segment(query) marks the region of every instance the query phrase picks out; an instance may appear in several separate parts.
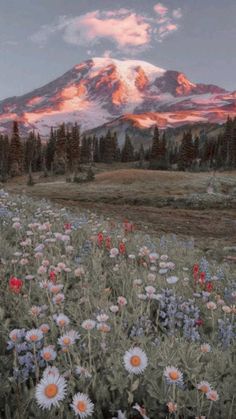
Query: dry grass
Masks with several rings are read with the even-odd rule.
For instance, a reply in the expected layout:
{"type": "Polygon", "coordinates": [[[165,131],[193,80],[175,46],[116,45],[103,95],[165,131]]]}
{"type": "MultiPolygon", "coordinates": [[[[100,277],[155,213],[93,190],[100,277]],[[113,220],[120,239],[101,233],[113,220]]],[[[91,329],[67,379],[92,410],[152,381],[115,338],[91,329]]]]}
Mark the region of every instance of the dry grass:
{"type": "MultiPolygon", "coordinates": [[[[27,177],[13,179],[6,185],[9,191],[17,193],[25,192],[33,197],[47,198],[75,208],[89,208],[102,214],[120,219],[128,218],[133,219],[140,228],[146,227],[149,232],[154,231],[159,233],[172,232],[186,236],[191,235],[206,243],[215,240],[227,241],[229,237],[233,244],[236,240],[236,223],[233,209],[206,208],[201,210],[193,210],[185,205],[185,195],[205,192],[213,173],[198,173],[153,171],[134,169],[126,165],[100,165],[95,166],[96,178],[94,182],[83,184],[66,183],[64,177],[41,178],[39,174],[33,174],[36,182],[34,187],[26,187],[27,177]],[[183,202],[177,209],[173,199],[183,202]]],[[[236,172],[224,172],[215,174],[222,192],[229,194],[236,188],[236,172]]]]}

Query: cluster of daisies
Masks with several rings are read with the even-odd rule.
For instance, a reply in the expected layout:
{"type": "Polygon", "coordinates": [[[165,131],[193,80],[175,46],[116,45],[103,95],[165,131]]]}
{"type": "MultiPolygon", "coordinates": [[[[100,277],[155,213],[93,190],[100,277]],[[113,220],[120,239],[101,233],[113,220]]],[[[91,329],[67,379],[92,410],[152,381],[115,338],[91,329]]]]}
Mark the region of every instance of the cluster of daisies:
{"type": "MultiPolygon", "coordinates": [[[[64,400],[67,392],[67,384],[65,378],[61,375],[56,367],[47,367],[44,371],[43,376],[40,382],[36,387],[36,399],[38,404],[40,408],[49,410],[53,407],[59,407],[59,403],[64,400]]],[[[72,400],[71,407],[75,414],[81,418],[85,418],[92,415],[94,409],[94,405],[86,394],[79,392],[73,396],[72,400]]]]}

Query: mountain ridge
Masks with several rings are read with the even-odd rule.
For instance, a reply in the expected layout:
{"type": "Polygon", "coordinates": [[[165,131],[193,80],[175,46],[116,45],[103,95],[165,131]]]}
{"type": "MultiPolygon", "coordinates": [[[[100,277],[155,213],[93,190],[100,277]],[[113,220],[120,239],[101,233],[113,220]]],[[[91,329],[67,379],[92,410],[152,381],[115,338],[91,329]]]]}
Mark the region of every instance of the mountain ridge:
{"type": "Polygon", "coordinates": [[[129,119],[138,125],[140,129],[150,127],[158,123],[162,128],[178,126],[182,124],[205,122],[222,123],[226,120],[228,115],[236,117],[236,92],[231,92],[214,84],[192,83],[183,72],[163,69],[141,60],[123,60],[95,57],[76,65],[61,76],[39,88],[20,96],[14,96],[0,101],[0,131],[8,130],[14,119],[20,120],[23,131],[37,130],[43,135],[47,135],[51,126],[56,126],[62,122],[70,123],[77,122],[81,125],[82,130],[90,130],[121,118],[129,119]]]}

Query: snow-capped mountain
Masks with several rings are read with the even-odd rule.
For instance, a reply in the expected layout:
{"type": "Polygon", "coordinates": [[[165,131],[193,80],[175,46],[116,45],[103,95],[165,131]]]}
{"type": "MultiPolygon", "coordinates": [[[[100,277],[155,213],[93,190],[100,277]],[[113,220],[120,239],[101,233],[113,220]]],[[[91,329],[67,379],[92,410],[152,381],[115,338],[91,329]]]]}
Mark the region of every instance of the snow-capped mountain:
{"type": "Polygon", "coordinates": [[[93,58],[75,66],[56,80],[42,87],[22,96],[9,98],[0,102],[0,130],[8,129],[14,119],[18,119],[21,123],[22,128],[26,131],[34,129],[39,130],[43,136],[48,133],[51,126],[55,126],[62,122],[78,122],[85,131],[121,118],[122,122],[127,120],[140,128],[148,128],[157,123],[161,127],[174,127],[188,123],[205,122],[224,122],[228,115],[236,116],[236,92],[229,92],[215,85],[193,83],[182,73],[175,71],[164,70],[144,61],[130,60],[123,61],[110,58],[93,58]]]}

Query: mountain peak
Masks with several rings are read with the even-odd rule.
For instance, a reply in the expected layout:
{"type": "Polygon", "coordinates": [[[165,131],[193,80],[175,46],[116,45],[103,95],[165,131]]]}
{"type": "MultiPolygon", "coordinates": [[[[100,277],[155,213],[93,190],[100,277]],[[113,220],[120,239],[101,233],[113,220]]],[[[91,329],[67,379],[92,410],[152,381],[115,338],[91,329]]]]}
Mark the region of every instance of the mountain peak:
{"type": "Polygon", "coordinates": [[[217,86],[191,82],[184,73],[171,70],[165,70],[142,60],[119,60],[114,58],[100,57],[94,57],[76,65],[63,75],[52,82],[23,96],[6,99],[0,102],[0,129],[8,129],[14,119],[18,119],[26,130],[37,129],[43,134],[47,134],[51,126],[56,126],[62,122],[78,122],[83,129],[91,129],[126,114],[133,115],[145,115],[145,125],[148,121],[155,121],[154,113],[159,115],[157,119],[162,121],[163,126],[174,126],[181,123],[181,117],[183,122],[214,121],[223,122],[230,113],[233,117],[236,113],[236,99],[234,95],[217,86]],[[147,117],[150,112],[151,118],[147,117]]]}

